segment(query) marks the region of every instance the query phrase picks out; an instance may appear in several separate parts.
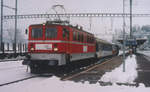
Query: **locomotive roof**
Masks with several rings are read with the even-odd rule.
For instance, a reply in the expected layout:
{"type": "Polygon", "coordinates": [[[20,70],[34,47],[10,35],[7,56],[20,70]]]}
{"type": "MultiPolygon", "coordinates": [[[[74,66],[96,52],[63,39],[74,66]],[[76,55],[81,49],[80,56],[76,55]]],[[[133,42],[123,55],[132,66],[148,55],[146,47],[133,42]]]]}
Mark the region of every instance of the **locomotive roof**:
{"type": "Polygon", "coordinates": [[[64,26],[73,28],[83,32],[85,32],[92,35],[95,35],[91,33],[83,30],[81,26],[80,25],[80,29],[78,25],[74,26],[70,24],[64,23],[58,23],[46,22],[46,24],[42,23],[44,24],[35,24],[29,25],[34,27],[41,26],[46,25],[46,26],[50,25],[57,26],[64,26]]]}

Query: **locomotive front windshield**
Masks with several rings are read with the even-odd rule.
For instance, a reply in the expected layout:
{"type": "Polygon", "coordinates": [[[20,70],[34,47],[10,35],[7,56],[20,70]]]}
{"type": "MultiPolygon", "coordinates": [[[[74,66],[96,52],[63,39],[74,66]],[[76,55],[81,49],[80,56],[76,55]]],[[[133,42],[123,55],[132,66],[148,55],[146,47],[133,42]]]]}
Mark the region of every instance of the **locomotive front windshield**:
{"type": "Polygon", "coordinates": [[[42,38],[43,35],[42,28],[32,28],[32,30],[31,34],[32,38],[38,39],[36,38],[42,38]]]}
{"type": "Polygon", "coordinates": [[[46,38],[56,38],[57,36],[57,29],[55,28],[46,28],[45,34],[46,38]]]}
{"type": "MultiPolygon", "coordinates": [[[[57,36],[57,29],[55,28],[46,28],[45,33],[45,38],[51,39],[52,38],[56,38],[57,36]]],[[[42,38],[43,36],[43,32],[42,28],[32,28],[31,33],[31,37],[35,39],[42,38]]]]}

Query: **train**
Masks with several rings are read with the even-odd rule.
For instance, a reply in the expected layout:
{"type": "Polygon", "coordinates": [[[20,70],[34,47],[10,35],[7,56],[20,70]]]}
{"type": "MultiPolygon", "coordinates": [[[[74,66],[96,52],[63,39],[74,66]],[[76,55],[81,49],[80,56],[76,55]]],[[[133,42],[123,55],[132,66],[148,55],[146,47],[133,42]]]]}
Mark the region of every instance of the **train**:
{"type": "Polygon", "coordinates": [[[46,23],[40,24],[36,24],[30,25],[28,30],[26,30],[26,34],[28,31],[28,53],[27,60],[23,61],[30,67],[31,73],[35,73],[39,71],[44,67],[51,67],[51,66],[55,67],[60,66],[64,66],[73,62],[77,62],[80,60],[82,60],[92,58],[102,58],[102,57],[118,55],[119,50],[117,45],[113,44],[95,37],[94,34],[88,32],[83,30],[83,28],[78,26],[74,26],[69,23],[66,21],[47,21],[46,23]]]}

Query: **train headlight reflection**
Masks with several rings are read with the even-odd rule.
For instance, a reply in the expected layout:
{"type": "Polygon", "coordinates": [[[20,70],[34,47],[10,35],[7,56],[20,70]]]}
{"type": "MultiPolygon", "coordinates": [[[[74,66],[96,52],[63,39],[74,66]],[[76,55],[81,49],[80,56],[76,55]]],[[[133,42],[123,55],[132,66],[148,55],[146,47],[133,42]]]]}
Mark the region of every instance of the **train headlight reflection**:
{"type": "Polygon", "coordinates": [[[30,50],[33,51],[34,49],[32,46],[30,50]]]}
{"type": "Polygon", "coordinates": [[[54,48],[54,51],[58,51],[58,48],[54,48]]]}

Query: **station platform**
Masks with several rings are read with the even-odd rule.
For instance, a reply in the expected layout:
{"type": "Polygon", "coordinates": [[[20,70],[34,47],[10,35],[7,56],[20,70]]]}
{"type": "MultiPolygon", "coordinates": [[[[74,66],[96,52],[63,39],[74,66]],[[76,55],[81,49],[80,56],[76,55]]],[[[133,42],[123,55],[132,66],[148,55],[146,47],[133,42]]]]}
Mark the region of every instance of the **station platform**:
{"type": "MultiPolygon", "coordinates": [[[[136,38],[136,45],[137,47],[142,45],[148,40],[145,38],[136,38]]],[[[116,40],[122,44],[123,44],[123,38],[118,39],[116,40]]]]}

